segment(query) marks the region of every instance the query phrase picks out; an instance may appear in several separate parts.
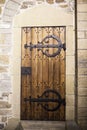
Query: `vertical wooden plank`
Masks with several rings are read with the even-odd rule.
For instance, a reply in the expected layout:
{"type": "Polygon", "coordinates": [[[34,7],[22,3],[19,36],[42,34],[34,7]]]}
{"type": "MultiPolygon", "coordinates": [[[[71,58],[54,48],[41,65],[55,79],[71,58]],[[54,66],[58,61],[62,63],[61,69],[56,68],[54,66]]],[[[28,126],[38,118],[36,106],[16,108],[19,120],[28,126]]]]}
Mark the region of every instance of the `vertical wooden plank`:
{"type": "MultiPolygon", "coordinates": [[[[26,76],[21,75],[21,89],[22,93],[21,98],[21,118],[24,119],[25,119],[26,111],[26,107],[25,109],[26,103],[25,105],[24,99],[26,96],[26,89],[25,91],[26,85],[26,76]],[[25,114],[24,115],[24,113],[25,113],[25,114]]],[[[25,64],[25,52],[24,45],[26,42],[26,28],[22,28],[22,53],[21,66],[24,66],[25,64]]]]}
{"type": "MultiPolygon", "coordinates": [[[[43,84],[42,82],[43,86],[43,90],[42,88],[43,91],[41,92],[43,92],[49,88],[49,84],[48,75],[48,57],[44,55],[43,58],[43,66],[42,64],[43,68],[43,73],[42,71],[43,75],[43,84]]],[[[44,27],[42,30],[42,37],[45,38],[48,34],[48,27],[44,27]]],[[[49,113],[45,110],[43,108],[43,120],[45,120],[49,119],[49,113]]],[[[43,49],[44,51],[46,50],[44,49],[43,49]]],[[[44,103],[43,103],[44,105],[46,104],[44,103]]],[[[44,42],[43,44],[45,44],[44,42]]]]}
{"type": "Polygon", "coordinates": [[[24,46],[27,42],[27,35],[28,31],[27,28],[23,28],[22,39],[22,66],[23,66],[27,67],[29,63],[29,49],[28,48],[26,49],[25,50],[24,46]]]}
{"type": "MultiPolygon", "coordinates": [[[[48,63],[49,69],[48,73],[49,77],[48,75],[49,79],[49,87],[52,91],[54,89],[53,80],[53,58],[51,57],[49,57],[49,65],[48,63]]],[[[54,112],[49,112],[49,120],[54,120],[54,112]]],[[[49,35],[53,35],[53,27],[49,27],[49,35]]],[[[54,107],[54,103],[50,102],[49,105],[50,108],[53,108],[54,107]]],[[[49,44],[53,44],[53,38],[49,38],[49,44]]],[[[53,54],[53,48],[49,48],[49,54],[53,54]]],[[[48,95],[51,96],[48,98],[54,98],[54,95],[52,94],[48,95]]]]}
{"type": "MultiPolygon", "coordinates": [[[[43,92],[42,83],[42,61],[43,55],[41,51],[38,51],[37,64],[37,71],[38,69],[37,76],[37,82],[38,90],[37,95],[41,96],[43,92]]],[[[38,105],[38,114],[37,118],[41,120],[43,119],[43,107],[42,109],[41,105],[36,104],[38,105]]],[[[37,42],[41,42],[42,40],[42,28],[40,27],[38,27],[37,32],[38,30],[37,41],[37,42]]]]}
{"type": "MultiPolygon", "coordinates": [[[[65,97],[65,53],[63,49],[62,50],[60,54],[60,66],[61,64],[60,69],[60,76],[61,74],[60,81],[60,87],[61,85],[60,89],[60,93],[63,100],[65,97]]],[[[66,28],[62,27],[60,29],[60,38],[63,44],[64,42],[65,44],[65,29],[66,28]]],[[[61,105],[60,112],[60,120],[64,120],[65,118],[65,106],[63,105],[61,105]]]]}
{"type": "MultiPolygon", "coordinates": [[[[54,56],[53,63],[54,61],[53,67],[54,71],[53,75],[54,79],[53,77],[54,81],[53,79],[54,84],[53,82],[54,86],[54,90],[58,91],[60,94],[59,90],[60,86],[60,61],[59,56],[58,54],[55,58],[54,56]]],[[[58,110],[54,112],[54,120],[60,120],[60,109],[58,109],[58,110]]],[[[60,34],[59,27],[54,27],[54,34],[55,36],[60,37],[60,34]]],[[[58,44],[57,41],[54,40],[54,44],[58,44]]],[[[54,51],[54,53],[58,50],[55,48],[54,51]]],[[[54,98],[56,98],[55,95],[54,98]]],[[[57,105],[56,103],[55,105],[57,105]]]]}
{"type": "MultiPolygon", "coordinates": [[[[29,98],[31,95],[32,88],[31,79],[32,78],[31,75],[27,75],[27,80],[26,93],[26,98],[29,98]]],[[[28,102],[26,102],[27,112],[26,120],[27,119],[31,119],[32,117],[32,105],[28,102]]],[[[26,42],[29,46],[31,42],[31,28],[27,27],[26,40],[26,42]]],[[[31,52],[29,48],[25,51],[29,51],[27,53],[27,67],[32,67],[31,60],[31,52]]]]}
{"type": "MultiPolygon", "coordinates": [[[[37,49],[34,48],[32,51],[32,98],[37,98],[37,93],[38,89],[37,84],[37,49]]],[[[38,116],[37,109],[37,103],[32,103],[32,117],[33,119],[37,119],[37,114],[38,116]]],[[[36,28],[32,28],[32,44],[37,44],[37,28],[35,27],[36,28]]]]}

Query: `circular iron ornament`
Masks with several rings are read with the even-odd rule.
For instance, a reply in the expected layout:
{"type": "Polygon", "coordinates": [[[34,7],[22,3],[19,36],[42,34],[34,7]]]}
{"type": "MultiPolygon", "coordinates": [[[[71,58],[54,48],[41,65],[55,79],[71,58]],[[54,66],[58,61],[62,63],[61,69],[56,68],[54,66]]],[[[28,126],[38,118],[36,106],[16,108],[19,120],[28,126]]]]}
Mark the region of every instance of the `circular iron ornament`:
{"type": "Polygon", "coordinates": [[[42,107],[43,108],[48,111],[52,111],[51,112],[58,110],[62,104],[65,105],[65,99],[62,99],[60,94],[58,94],[60,93],[54,90],[49,89],[49,90],[44,91],[44,93],[38,98],[42,98],[42,100],[45,96],[46,97],[45,101],[46,101],[44,105],[44,103],[40,103],[40,104],[42,107]],[[49,107],[49,102],[53,103],[57,103],[57,105],[52,108],[49,107]],[[50,94],[53,94],[54,97],[58,97],[56,98],[51,99],[49,96],[46,96],[50,94]]]}
{"type": "Polygon", "coordinates": [[[60,54],[62,48],[64,48],[64,47],[59,37],[58,37],[54,35],[48,35],[50,36],[46,36],[41,42],[42,43],[46,41],[46,39],[52,38],[56,40],[58,44],[57,45],[53,45],[53,48],[55,48],[55,47],[59,49],[55,52],[56,53],[50,54],[48,53],[48,49],[45,50],[45,53],[41,48],[40,50],[42,51],[43,55],[46,55],[48,57],[54,57],[60,54]]]}
{"type": "Polygon", "coordinates": [[[62,48],[64,51],[66,50],[65,43],[62,44],[62,43],[59,37],[58,37],[54,35],[49,35],[45,37],[42,41],[37,43],[38,44],[31,44],[33,43],[27,44],[27,42],[24,46],[24,47],[26,50],[29,46],[31,52],[33,50],[31,49],[37,48],[39,52],[40,50],[44,56],[45,55],[48,57],[54,57],[60,54],[62,48]],[[46,43],[46,39],[47,41],[49,39],[52,38],[56,40],[57,42],[57,44],[52,44],[54,43],[51,44],[46,43]],[[57,48],[57,51],[55,53],[51,54],[49,53],[48,48],[57,48]],[[44,52],[43,48],[47,48],[46,49],[44,52]],[[42,44],[45,42],[46,44],[42,44]]]}
{"type": "Polygon", "coordinates": [[[65,105],[65,99],[62,99],[60,94],[58,94],[60,93],[56,91],[51,89],[47,89],[49,90],[44,91],[42,95],[41,96],[37,96],[37,98],[32,98],[31,96],[28,98],[24,98],[25,103],[26,102],[29,101],[31,105],[32,101],[33,103],[37,102],[39,106],[40,104],[41,106],[41,107],[48,111],[52,111],[51,112],[58,110],[62,104],[65,105]],[[51,106],[50,104],[51,102],[51,106]]]}

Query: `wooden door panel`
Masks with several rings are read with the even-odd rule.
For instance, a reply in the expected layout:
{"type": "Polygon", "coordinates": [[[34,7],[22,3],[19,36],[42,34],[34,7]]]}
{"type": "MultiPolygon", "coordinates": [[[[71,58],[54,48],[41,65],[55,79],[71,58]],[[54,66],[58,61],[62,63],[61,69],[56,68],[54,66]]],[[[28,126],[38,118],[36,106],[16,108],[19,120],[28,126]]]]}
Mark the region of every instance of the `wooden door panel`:
{"type": "MultiPolygon", "coordinates": [[[[63,103],[62,104],[58,109],[52,111],[52,110],[49,109],[55,108],[58,104],[58,102],[54,102],[50,101],[48,102],[40,100],[43,102],[37,102],[36,99],[40,99],[39,100],[43,98],[44,100],[47,99],[54,99],[58,98],[57,92],[58,94],[59,92],[61,98],[64,99],[65,99],[65,53],[63,49],[61,51],[60,55],[58,55],[54,57],[48,57],[42,54],[42,52],[37,49],[32,49],[32,52],[29,48],[25,49],[25,46],[26,42],[29,46],[31,43],[34,44],[34,45],[42,41],[42,39],[49,35],[55,35],[61,39],[62,43],[66,42],[65,41],[65,27],[23,27],[22,30],[21,55],[22,55],[21,58],[21,119],[28,120],[65,120],[65,107],[63,103]],[[23,69],[25,69],[28,68],[28,72],[24,73],[23,74],[23,69]],[[34,100],[36,101],[32,101],[32,97],[34,100]],[[26,99],[29,99],[29,101],[26,101],[26,99]]],[[[46,41],[49,44],[57,44],[57,40],[56,42],[53,38],[51,38],[46,41]]],[[[48,51],[51,54],[56,53],[54,52],[58,49],[54,48],[49,48],[48,51]]],[[[45,49],[47,48],[43,48],[43,51],[47,50],[45,49]]],[[[47,44],[45,43],[44,43],[42,44],[47,44]]]]}
{"type": "MultiPolygon", "coordinates": [[[[60,83],[61,87],[60,88],[61,97],[64,98],[65,96],[65,58],[64,60],[65,56],[65,51],[61,50],[60,59],[60,83]]],[[[65,41],[64,42],[65,37],[65,28],[62,28],[61,26],[60,31],[60,38],[63,44],[65,41]]],[[[65,108],[63,104],[60,108],[60,118],[62,121],[65,117],[64,112],[65,112],[65,108]]]]}

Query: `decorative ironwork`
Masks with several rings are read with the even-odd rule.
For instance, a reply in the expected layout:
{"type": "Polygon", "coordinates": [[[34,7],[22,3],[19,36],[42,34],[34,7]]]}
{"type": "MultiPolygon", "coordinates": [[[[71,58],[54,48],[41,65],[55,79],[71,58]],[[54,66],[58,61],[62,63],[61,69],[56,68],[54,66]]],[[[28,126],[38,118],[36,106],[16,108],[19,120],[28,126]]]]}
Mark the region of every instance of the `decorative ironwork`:
{"type": "Polygon", "coordinates": [[[62,48],[64,51],[66,50],[65,43],[63,45],[60,39],[58,39],[60,38],[54,35],[48,35],[50,36],[46,36],[41,42],[38,42],[38,44],[34,44],[30,43],[30,45],[26,44],[24,46],[26,50],[29,46],[31,52],[33,48],[38,48],[38,51],[41,50],[44,56],[45,55],[48,57],[54,57],[60,54],[62,48]],[[50,38],[52,38],[56,40],[58,44],[43,44],[45,42],[46,43],[46,40],[50,38]],[[58,48],[58,49],[55,53],[51,54],[49,54],[48,49],[49,48],[58,48]],[[43,52],[43,48],[48,48],[44,51],[43,52]]]}
{"type": "Polygon", "coordinates": [[[31,96],[28,98],[24,98],[24,101],[27,102],[27,101],[31,103],[34,102],[32,103],[36,102],[42,106],[42,108],[43,108],[47,111],[51,111],[52,112],[58,110],[62,104],[65,105],[65,99],[62,99],[60,94],[58,94],[60,93],[54,90],[49,89],[49,90],[44,91],[44,92],[41,96],[37,96],[37,98],[32,98],[31,96]],[[51,96],[53,97],[50,97],[51,96]],[[56,98],[53,98],[54,97],[56,98]],[[55,104],[52,104],[53,103],[55,104]]]}
{"type": "Polygon", "coordinates": [[[31,75],[31,67],[22,67],[21,70],[21,74],[26,75],[31,75]]]}

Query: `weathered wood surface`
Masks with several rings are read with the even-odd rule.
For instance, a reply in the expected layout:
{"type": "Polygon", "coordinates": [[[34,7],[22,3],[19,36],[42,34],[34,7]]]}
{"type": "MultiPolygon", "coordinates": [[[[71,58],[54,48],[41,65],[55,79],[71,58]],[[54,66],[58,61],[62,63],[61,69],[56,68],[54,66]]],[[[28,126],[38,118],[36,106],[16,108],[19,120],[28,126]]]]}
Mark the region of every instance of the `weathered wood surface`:
{"type": "MultiPolygon", "coordinates": [[[[22,53],[21,66],[24,67],[31,67],[31,71],[32,70],[30,75],[21,75],[21,119],[38,120],[65,120],[65,108],[62,104],[60,108],[60,109],[53,112],[46,111],[46,110],[41,107],[41,105],[36,102],[34,103],[24,102],[24,98],[29,98],[30,96],[33,98],[37,98],[43,94],[43,92],[49,89],[51,89],[59,92],[62,98],[65,98],[65,52],[62,50],[60,55],[57,56],[53,58],[50,58],[42,54],[42,52],[37,50],[38,49],[33,49],[31,52],[29,48],[25,49],[24,46],[25,43],[30,44],[31,41],[33,45],[34,44],[38,44],[37,43],[42,41],[43,38],[49,35],[51,35],[53,34],[59,37],[64,44],[65,40],[65,27],[30,27],[32,28],[27,27],[26,28],[22,28],[22,50],[21,55],[22,53]]],[[[49,44],[57,44],[57,40],[56,42],[55,40],[51,38],[47,40],[49,44]]],[[[49,52],[51,54],[57,50],[50,47],[49,52]]],[[[54,107],[58,104],[56,103],[49,103],[49,107],[54,107]]],[[[52,94],[48,94],[49,98],[56,98],[58,97],[52,94]]],[[[42,49],[45,51],[46,49],[47,48],[42,49]]],[[[43,105],[47,104],[43,102],[43,105]]],[[[47,43],[42,43],[45,44],[47,43]]],[[[45,96],[44,98],[46,98],[45,96]]]]}

